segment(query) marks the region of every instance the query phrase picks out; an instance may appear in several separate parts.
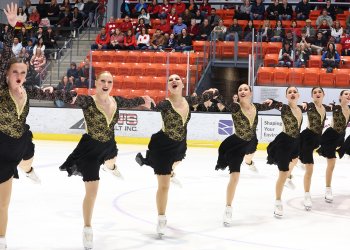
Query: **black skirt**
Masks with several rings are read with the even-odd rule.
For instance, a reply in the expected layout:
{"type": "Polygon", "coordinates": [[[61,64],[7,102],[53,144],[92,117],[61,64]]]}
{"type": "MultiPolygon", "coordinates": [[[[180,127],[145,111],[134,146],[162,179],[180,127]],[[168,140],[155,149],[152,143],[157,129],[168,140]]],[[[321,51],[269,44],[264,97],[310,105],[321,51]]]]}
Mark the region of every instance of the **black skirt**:
{"type": "Polygon", "coordinates": [[[339,149],[337,149],[340,159],[341,158],[345,155],[344,154],[350,155],[350,136],[348,136],[342,145],[339,149]]]}
{"type": "Polygon", "coordinates": [[[0,133],[0,183],[6,182],[8,180],[12,177],[19,179],[17,167],[22,160],[27,160],[31,159],[34,155],[34,151],[35,147],[32,141],[33,136],[30,130],[28,125],[26,125],[26,130],[24,134],[19,138],[14,138],[7,135],[1,132],[0,133]]]}
{"type": "Polygon", "coordinates": [[[322,134],[321,139],[320,147],[317,151],[319,155],[325,157],[329,159],[336,158],[336,152],[337,148],[343,146],[345,134],[340,134],[331,127],[330,127],[326,129],[326,131],[322,134]]]}
{"type": "Polygon", "coordinates": [[[255,135],[250,142],[247,148],[247,150],[246,154],[251,154],[255,153],[257,149],[258,141],[256,134],[255,135]]]}
{"type": "Polygon", "coordinates": [[[321,139],[321,135],[317,134],[309,129],[307,128],[301,133],[300,138],[300,142],[299,157],[300,161],[304,164],[314,164],[313,153],[313,151],[319,147],[321,139]]]}
{"type": "Polygon", "coordinates": [[[230,173],[235,172],[240,172],[240,167],[243,161],[244,157],[247,153],[247,149],[249,148],[251,141],[246,141],[240,138],[235,134],[233,134],[225,139],[220,145],[218,151],[218,157],[217,164],[215,168],[217,170],[222,169],[220,170],[225,170],[228,165],[230,173]]]}
{"type": "Polygon", "coordinates": [[[172,171],[172,167],[175,162],[180,161],[185,158],[186,154],[187,148],[186,138],[180,141],[176,141],[170,138],[162,131],[162,130],[152,135],[146,154],[145,164],[151,166],[154,170],[155,175],[170,175],[172,171]]]}
{"type": "Polygon", "coordinates": [[[84,134],[76,147],[63,164],[58,168],[62,171],[67,171],[69,176],[74,175],[78,175],[83,177],[83,181],[96,181],[100,179],[99,174],[100,166],[107,160],[112,159],[117,156],[118,152],[114,138],[106,142],[101,142],[92,138],[89,134],[84,134]]]}
{"type": "Polygon", "coordinates": [[[267,150],[267,163],[272,165],[273,164],[277,165],[279,170],[282,171],[289,171],[289,163],[294,159],[298,157],[299,153],[299,138],[294,138],[290,136],[283,132],[282,132],[268,145],[267,150]]]}

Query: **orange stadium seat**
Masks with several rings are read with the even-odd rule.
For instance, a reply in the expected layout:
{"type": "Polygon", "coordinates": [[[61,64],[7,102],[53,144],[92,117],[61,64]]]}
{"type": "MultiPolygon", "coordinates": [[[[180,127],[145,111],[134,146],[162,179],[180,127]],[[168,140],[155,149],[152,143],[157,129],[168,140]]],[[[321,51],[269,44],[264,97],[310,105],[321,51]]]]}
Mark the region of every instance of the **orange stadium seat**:
{"type": "Polygon", "coordinates": [[[186,77],[187,75],[187,65],[180,64],[176,64],[174,65],[170,65],[169,68],[169,75],[176,74],[180,76],[181,77],[186,77]]]}
{"type": "Polygon", "coordinates": [[[114,89],[121,88],[122,84],[123,84],[124,76],[114,75],[113,76],[113,87],[114,89]]]}
{"type": "Polygon", "coordinates": [[[334,69],[333,73],[335,74],[335,86],[338,87],[342,87],[349,88],[350,84],[349,85],[350,77],[350,70],[348,69],[334,69]]]}
{"type": "Polygon", "coordinates": [[[87,95],[88,93],[88,89],[86,88],[75,88],[74,90],[77,94],[78,95],[87,95]]]}
{"type": "Polygon", "coordinates": [[[134,76],[125,76],[123,80],[122,88],[125,89],[135,89],[136,87],[136,81],[138,77],[134,76]]]}
{"type": "Polygon", "coordinates": [[[270,67],[261,67],[258,69],[257,78],[257,83],[260,85],[272,85],[273,75],[274,68],[270,67]]]}
{"type": "Polygon", "coordinates": [[[130,89],[114,89],[111,91],[111,95],[114,96],[122,96],[120,97],[128,98],[130,94],[130,89]]]}
{"type": "Polygon", "coordinates": [[[127,76],[125,75],[130,75],[130,74],[132,70],[131,65],[133,64],[127,63],[117,63],[116,66],[118,67],[117,74],[118,75],[122,75],[127,76]]]}
{"type": "Polygon", "coordinates": [[[320,55],[310,55],[308,63],[308,67],[313,68],[321,68],[322,64],[322,59],[321,61],[322,56],[320,55]]]}
{"type": "Polygon", "coordinates": [[[155,76],[157,73],[157,65],[161,65],[159,64],[154,63],[150,63],[148,64],[143,64],[145,65],[145,69],[146,69],[143,74],[145,76],[155,76]]]}
{"type": "Polygon", "coordinates": [[[157,18],[155,19],[151,19],[151,23],[153,27],[155,27],[161,23],[160,21],[161,20],[157,18]]]}
{"type": "Polygon", "coordinates": [[[334,87],[335,77],[334,71],[333,73],[327,73],[325,68],[321,68],[323,69],[320,69],[319,80],[320,86],[325,87],[334,87]]]}
{"type": "Polygon", "coordinates": [[[268,44],[266,50],[266,54],[279,54],[280,51],[282,47],[282,42],[268,42],[268,44]]]}
{"type": "Polygon", "coordinates": [[[193,41],[193,47],[194,51],[199,52],[201,52],[206,51],[208,54],[209,50],[209,41],[193,41]]]}
{"type": "Polygon", "coordinates": [[[286,85],[287,83],[289,72],[289,68],[283,67],[276,67],[274,68],[273,83],[276,85],[286,85]]]}
{"type": "Polygon", "coordinates": [[[170,65],[162,64],[154,64],[155,70],[156,70],[156,74],[153,74],[153,76],[166,76],[168,71],[168,66],[170,65]]]}
{"type": "Polygon", "coordinates": [[[237,21],[238,25],[240,25],[241,26],[243,30],[244,30],[244,29],[247,25],[248,24],[248,20],[239,20],[237,21]]]}
{"type": "Polygon", "coordinates": [[[342,68],[350,69],[350,56],[342,56],[341,59],[342,62],[341,67],[342,68]]]}
{"type": "Polygon", "coordinates": [[[103,69],[103,71],[107,71],[109,72],[113,75],[117,75],[118,69],[116,63],[112,63],[108,62],[109,63],[104,63],[102,71],[103,69]]]}
{"type": "Polygon", "coordinates": [[[154,56],[153,61],[153,63],[159,63],[164,64],[168,61],[167,60],[168,53],[160,52],[155,52],[153,56],[154,56]]]}
{"type": "Polygon", "coordinates": [[[142,51],[129,51],[127,56],[125,62],[131,63],[135,63],[138,62],[141,52],[142,51]]]}
{"type": "Polygon", "coordinates": [[[318,17],[319,16],[321,15],[320,10],[311,10],[309,14],[309,15],[310,20],[316,20],[318,17]]]}
{"type": "Polygon", "coordinates": [[[153,89],[164,90],[166,89],[166,85],[167,79],[164,75],[164,77],[154,77],[152,78],[150,83],[149,85],[149,89],[153,89]]]}
{"type": "Polygon", "coordinates": [[[279,54],[266,54],[264,58],[264,66],[267,67],[273,67],[277,65],[278,63],[279,54]]]}
{"type": "Polygon", "coordinates": [[[130,65],[131,69],[129,73],[130,75],[137,76],[142,76],[147,69],[145,65],[148,65],[145,63],[131,63],[130,65]]]}
{"type": "Polygon", "coordinates": [[[138,62],[141,63],[151,63],[153,62],[154,54],[156,53],[149,51],[142,51],[139,56],[139,58],[138,62]]]}
{"type": "Polygon", "coordinates": [[[251,55],[252,53],[252,42],[243,42],[239,41],[238,44],[238,56],[241,57],[248,57],[250,53],[251,55]]]}
{"type": "Polygon", "coordinates": [[[319,77],[320,69],[318,68],[305,68],[304,76],[304,80],[303,82],[304,86],[318,86],[319,84],[319,77]]]}
{"type": "MultiPolygon", "coordinates": [[[[95,62],[100,62],[102,59],[102,54],[103,54],[102,52],[104,51],[92,50],[91,53],[92,57],[92,61],[95,62]]],[[[87,57],[90,61],[90,56],[88,53],[87,57]]]]}
{"type": "Polygon", "coordinates": [[[149,87],[153,78],[154,77],[148,76],[138,76],[136,80],[136,84],[135,88],[138,89],[149,89],[149,87]]]}
{"type": "Polygon", "coordinates": [[[134,90],[136,89],[131,89],[129,95],[129,97],[133,97],[132,98],[136,97],[140,97],[144,95],[145,90],[143,89],[138,89],[134,90]]]}
{"type": "Polygon", "coordinates": [[[288,82],[290,85],[294,85],[301,86],[303,84],[304,76],[305,69],[303,68],[290,68],[288,78],[288,82]]]}
{"type": "Polygon", "coordinates": [[[127,57],[129,53],[128,51],[123,51],[117,50],[119,51],[114,52],[113,57],[113,62],[125,62],[127,57]]]}

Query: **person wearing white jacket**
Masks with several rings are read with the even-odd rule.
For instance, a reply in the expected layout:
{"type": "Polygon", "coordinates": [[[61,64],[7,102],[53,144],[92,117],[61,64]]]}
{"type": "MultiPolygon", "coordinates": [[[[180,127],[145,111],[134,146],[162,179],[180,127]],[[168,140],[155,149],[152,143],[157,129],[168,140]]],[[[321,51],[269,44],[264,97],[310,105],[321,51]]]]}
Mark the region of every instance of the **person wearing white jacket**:
{"type": "Polygon", "coordinates": [[[343,28],[341,26],[339,21],[335,21],[334,27],[331,28],[331,35],[335,40],[336,44],[337,42],[338,44],[343,36],[343,32],[344,34],[343,28]]]}
{"type": "Polygon", "coordinates": [[[149,45],[150,47],[150,36],[149,36],[147,28],[143,27],[141,30],[141,34],[138,36],[137,43],[138,49],[144,50],[148,48],[149,45]]]}

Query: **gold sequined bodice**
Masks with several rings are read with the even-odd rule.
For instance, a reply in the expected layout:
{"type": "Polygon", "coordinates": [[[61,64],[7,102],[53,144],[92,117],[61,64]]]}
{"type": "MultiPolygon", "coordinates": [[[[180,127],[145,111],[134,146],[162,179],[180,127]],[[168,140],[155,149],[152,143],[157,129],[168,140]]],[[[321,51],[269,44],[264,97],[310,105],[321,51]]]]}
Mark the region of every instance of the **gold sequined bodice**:
{"type": "MultiPolygon", "coordinates": [[[[313,103],[307,103],[307,111],[308,121],[309,123],[308,128],[315,133],[321,135],[323,130],[325,121],[326,119],[326,115],[324,114],[323,118],[320,113],[318,111],[315,104],[313,103]]],[[[331,108],[329,106],[325,105],[322,106],[325,108],[325,112],[330,111],[331,111],[331,108]]]]}
{"type": "Polygon", "coordinates": [[[334,130],[341,134],[345,132],[347,125],[349,122],[350,117],[345,117],[342,111],[342,107],[340,105],[337,105],[333,106],[333,115],[332,126],[334,130]]]}
{"type": "MultiPolygon", "coordinates": [[[[277,107],[281,112],[281,117],[283,124],[284,129],[283,130],[286,134],[294,138],[295,138],[299,137],[300,133],[300,130],[302,122],[302,116],[299,124],[298,120],[293,113],[289,105],[283,104],[279,107],[277,107]]],[[[303,112],[302,108],[299,106],[298,106],[301,111],[302,112],[303,112]]]]}
{"type": "Polygon", "coordinates": [[[145,104],[143,98],[139,98],[127,99],[120,97],[114,97],[116,104],[116,110],[113,116],[109,118],[106,115],[101,109],[99,109],[94,100],[92,96],[77,96],[76,104],[82,108],[85,120],[87,133],[94,139],[102,142],[106,142],[114,138],[114,125],[118,122],[119,114],[119,108],[129,108],[136,107],[140,105],[145,104]]]}

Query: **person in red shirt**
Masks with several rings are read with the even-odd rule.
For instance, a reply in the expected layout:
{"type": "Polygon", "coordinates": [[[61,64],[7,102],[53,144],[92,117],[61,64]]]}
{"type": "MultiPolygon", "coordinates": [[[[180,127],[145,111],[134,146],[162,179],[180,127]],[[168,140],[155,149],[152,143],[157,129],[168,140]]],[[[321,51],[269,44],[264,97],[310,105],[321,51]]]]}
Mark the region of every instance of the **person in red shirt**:
{"type": "Polygon", "coordinates": [[[97,35],[95,42],[95,44],[91,45],[91,49],[94,50],[99,49],[97,50],[102,50],[107,49],[107,47],[110,41],[110,37],[109,34],[106,33],[106,29],[104,26],[101,30],[100,34],[97,35]]]}
{"type": "Polygon", "coordinates": [[[126,30],[133,29],[133,25],[132,24],[129,16],[127,15],[126,15],[123,22],[121,23],[119,27],[122,32],[125,33],[128,31],[126,30]]]}
{"type": "Polygon", "coordinates": [[[348,30],[346,34],[343,38],[342,37],[340,44],[341,42],[342,48],[342,55],[345,56],[350,56],[350,33],[348,30]]]}
{"type": "Polygon", "coordinates": [[[197,37],[199,33],[199,27],[196,22],[196,19],[192,18],[191,21],[190,25],[187,29],[188,33],[193,41],[194,39],[195,41],[196,36],[197,37]]]}
{"type": "Polygon", "coordinates": [[[134,34],[133,33],[132,29],[129,29],[127,32],[126,36],[124,38],[124,48],[127,50],[134,50],[136,46],[136,38],[134,34]]]}
{"type": "Polygon", "coordinates": [[[161,19],[160,20],[160,24],[154,28],[161,30],[162,32],[162,34],[169,34],[171,33],[171,29],[170,25],[167,21],[167,20],[163,18],[161,19]]]}
{"type": "Polygon", "coordinates": [[[200,6],[200,10],[203,16],[209,16],[211,13],[211,6],[208,2],[208,0],[203,0],[203,4],[201,5],[200,6]]]}
{"type": "Polygon", "coordinates": [[[160,6],[159,17],[160,18],[167,18],[167,16],[170,12],[172,8],[171,4],[169,4],[168,0],[164,0],[162,5],[160,6]]]}
{"type": "Polygon", "coordinates": [[[109,34],[110,34],[111,30],[114,29],[114,31],[117,27],[118,29],[118,25],[115,21],[114,17],[112,16],[111,16],[108,23],[107,22],[105,27],[106,29],[106,33],[109,34]]]}
{"type": "Polygon", "coordinates": [[[149,13],[152,19],[153,18],[157,18],[159,13],[160,13],[161,9],[161,7],[162,6],[158,5],[157,0],[153,0],[151,4],[148,5],[147,9],[147,13],[149,13]]]}
{"type": "Polygon", "coordinates": [[[177,2],[173,7],[177,8],[176,9],[176,12],[179,16],[185,11],[186,7],[186,5],[181,1],[183,0],[177,0],[177,2]]]}
{"type": "Polygon", "coordinates": [[[178,23],[177,22],[178,16],[176,12],[176,9],[174,8],[172,8],[170,13],[168,14],[167,19],[168,22],[171,28],[174,24],[178,23]]]}

